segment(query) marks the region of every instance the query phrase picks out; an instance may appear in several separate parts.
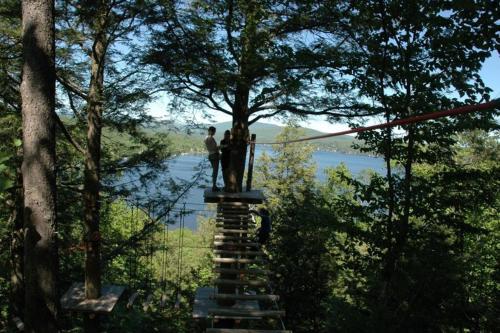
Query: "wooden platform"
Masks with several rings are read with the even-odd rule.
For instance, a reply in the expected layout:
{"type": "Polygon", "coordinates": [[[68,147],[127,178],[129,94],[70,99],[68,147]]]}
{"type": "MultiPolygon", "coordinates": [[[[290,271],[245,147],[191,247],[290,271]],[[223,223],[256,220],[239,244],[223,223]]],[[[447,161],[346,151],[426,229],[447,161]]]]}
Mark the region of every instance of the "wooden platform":
{"type": "Polygon", "coordinates": [[[235,202],[257,204],[264,203],[265,198],[261,190],[254,190],[241,192],[237,193],[219,192],[213,192],[209,189],[204,190],[204,203],[214,203],[235,202]]]}
{"type": "MultiPolygon", "coordinates": [[[[220,307],[217,304],[216,300],[213,299],[213,295],[215,295],[217,289],[213,287],[201,287],[196,290],[195,300],[193,306],[193,313],[192,315],[194,319],[199,319],[212,317],[209,313],[209,309],[216,309],[220,307]]],[[[236,311],[240,310],[241,311],[261,311],[257,300],[238,300],[232,308],[236,311]]]]}
{"type": "Polygon", "coordinates": [[[70,311],[100,313],[110,313],[125,290],[125,286],[119,286],[113,285],[103,286],[101,290],[101,297],[93,300],[86,300],[85,297],[84,283],[78,282],[74,282],[67,292],[61,297],[61,306],[63,310],[70,311]]]}

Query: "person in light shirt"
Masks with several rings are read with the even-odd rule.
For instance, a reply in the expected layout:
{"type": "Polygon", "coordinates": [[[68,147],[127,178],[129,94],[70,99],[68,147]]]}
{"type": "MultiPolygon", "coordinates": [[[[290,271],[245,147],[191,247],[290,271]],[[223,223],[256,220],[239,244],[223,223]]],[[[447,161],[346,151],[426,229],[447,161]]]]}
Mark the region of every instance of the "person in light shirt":
{"type": "Polygon", "coordinates": [[[208,158],[211,164],[213,170],[212,175],[212,191],[215,192],[220,190],[217,186],[217,180],[219,165],[219,148],[214,137],[216,131],[215,127],[212,126],[208,128],[208,134],[204,141],[206,148],[208,152],[208,158]]]}

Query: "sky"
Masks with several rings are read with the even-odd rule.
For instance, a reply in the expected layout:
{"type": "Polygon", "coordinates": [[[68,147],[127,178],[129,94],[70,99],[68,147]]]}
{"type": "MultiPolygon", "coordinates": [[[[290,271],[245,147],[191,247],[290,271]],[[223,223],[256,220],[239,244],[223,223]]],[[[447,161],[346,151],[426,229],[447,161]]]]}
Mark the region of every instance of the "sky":
{"type": "MultiPolygon", "coordinates": [[[[491,98],[493,99],[500,98],[500,57],[499,53],[495,51],[490,58],[485,61],[480,72],[481,77],[486,85],[492,89],[491,98]]],[[[323,132],[331,133],[333,132],[346,130],[350,128],[346,124],[336,123],[329,123],[319,118],[312,118],[307,121],[300,123],[301,126],[314,129],[323,132]]],[[[165,96],[161,96],[158,100],[150,105],[150,114],[155,117],[163,119],[169,117],[167,114],[168,105],[168,100],[165,96]]],[[[231,121],[231,117],[223,113],[214,111],[212,114],[214,123],[231,121]]],[[[279,125],[283,125],[282,122],[275,120],[265,120],[261,122],[279,125]]],[[[374,119],[368,123],[370,125],[384,121],[380,120],[374,119]]],[[[202,118],[198,116],[195,120],[201,123],[208,122],[202,118]]]]}

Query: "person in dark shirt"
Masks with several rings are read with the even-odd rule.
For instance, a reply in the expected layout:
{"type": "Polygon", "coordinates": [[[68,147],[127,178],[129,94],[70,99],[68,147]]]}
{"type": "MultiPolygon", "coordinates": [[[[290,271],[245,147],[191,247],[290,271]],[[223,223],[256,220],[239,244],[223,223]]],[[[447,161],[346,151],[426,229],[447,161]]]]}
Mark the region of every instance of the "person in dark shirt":
{"type": "Polygon", "coordinates": [[[230,155],[231,151],[230,144],[230,132],[231,131],[227,130],[224,133],[224,138],[220,141],[220,145],[221,155],[220,159],[222,170],[223,179],[225,187],[225,190],[228,186],[229,167],[230,163],[230,155]]]}
{"type": "Polygon", "coordinates": [[[264,208],[260,208],[258,212],[253,210],[249,211],[253,213],[254,213],[260,217],[261,219],[261,227],[257,229],[257,234],[258,242],[262,245],[266,244],[269,239],[269,237],[271,229],[271,219],[269,215],[269,211],[268,210],[264,208]]]}

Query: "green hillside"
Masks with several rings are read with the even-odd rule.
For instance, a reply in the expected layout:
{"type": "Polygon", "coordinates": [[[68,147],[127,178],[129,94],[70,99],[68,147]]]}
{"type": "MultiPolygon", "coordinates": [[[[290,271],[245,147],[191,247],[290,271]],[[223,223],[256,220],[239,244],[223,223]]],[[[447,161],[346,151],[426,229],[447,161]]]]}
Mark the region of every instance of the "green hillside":
{"type": "MultiPolygon", "coordinates": [[[[154,132],[169,132],[169,135],[177,150],[184,152],[204,152],[204,148],[202,142],[206,134],[206,130],[196,130],[189,134],[184,133],[180,130],[173,131],[167,127],[156,128],[154,132]]],[[[318,150],[337,151],[350,153],[359,152],[352,148],[352,144],[359,142],[354,137],[346,135],[336,137],[310,141],[318,150]]],[[[282,131],[283,127],[277,125],[262,123],[254,123],[250,128],[250,132],[256,134],[257,138],[257,142],[271,142],[275,141],[278,134],[282,131]]],[[[231,128],[231,122],[223,122],[212,125],[217,129],[215,137],[218,142],[222,139],[224,131],[231,128]]],[[[308,128],[301,128],[304,132],[305,137],[321,135],[326,133],[308,128]]]]}

